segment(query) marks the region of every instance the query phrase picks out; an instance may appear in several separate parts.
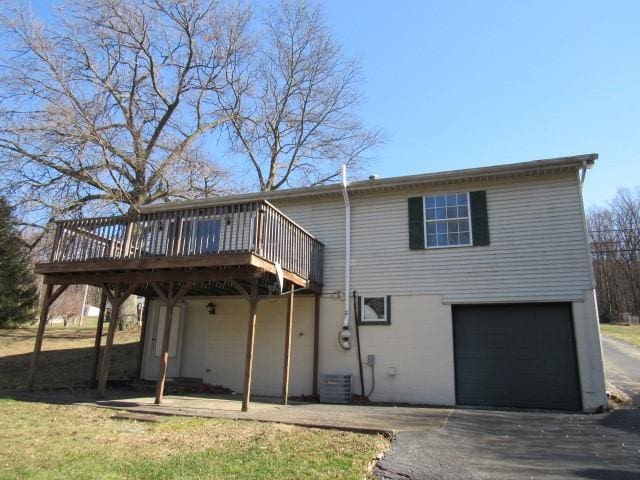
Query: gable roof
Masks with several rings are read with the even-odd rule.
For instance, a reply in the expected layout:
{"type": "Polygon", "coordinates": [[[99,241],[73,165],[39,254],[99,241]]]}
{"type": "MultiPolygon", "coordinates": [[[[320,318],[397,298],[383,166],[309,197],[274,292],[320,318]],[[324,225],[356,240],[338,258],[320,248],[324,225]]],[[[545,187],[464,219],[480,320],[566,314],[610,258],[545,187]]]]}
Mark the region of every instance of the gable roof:
{"type": "MultiPolygon", "coordinates": [[[[455,184],[562,173],[573,171],[582,168],[591,168],[599,156],[595,153],[552,158],[500,165],[386,178],[380,178],[348,183],[348,192],[354,194],[406,189],[424,186],[455,184]]],[[[164,211],[187,208],[196,208],[265,200],[272,201],[285,201],[301,199],[331,197],[342,195],[342,185],[337,183],[312,187],[293,188],[266,192],[259,192],[164,203],[144,206],[142,212],[164,211]]]]}

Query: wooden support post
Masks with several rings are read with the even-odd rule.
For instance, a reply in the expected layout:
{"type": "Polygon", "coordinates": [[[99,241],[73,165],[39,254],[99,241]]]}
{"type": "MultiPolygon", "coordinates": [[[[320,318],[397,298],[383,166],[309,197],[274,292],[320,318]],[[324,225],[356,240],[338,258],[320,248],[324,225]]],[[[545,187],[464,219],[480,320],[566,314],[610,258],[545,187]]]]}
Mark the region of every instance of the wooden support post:
{"type": "Polygon", "coordinates": [[[116,327],[119,319],[121,305],[133,292],[138,285],[137,283],[130,284],[128,289],[122,292],[122,284],[117,284],[115,291],[112,293],[106,285],[102,286],[104,292],[109,299],[112,308],[106,342],[103,354],[99,377],[97,394],[99,398],[103,398],[105,393],[106,389],[111,361],[111,356],[116,327]]]}
{"type": "Polygon", "coordinates": [[[110,366],[112,349],[116,327],[119,318],[121,302],[119,300],[120,285],[118,285],[115,295],[111,298],[111,315],[110,317],[106,343],[103,354],[98,386],[98,397],[100,398],[104,397],[110,366]]]}
{"type": "Polygon", "coordinates": [[[168,361],[170,341],[170,337],[173,315],[173,310],[174,304],[171,300],[173,295],[173,283],[169,283],[169,293],[167,297],[166,308],[166,313],[164,327],[159,375],[156,386],[155,400],[155,404],[161,404],[163,397],[164,390],[168,365],[168,361]]]}
{"type": "Polygon", "coordinates": [[[136,370],[136,378],[140,379],[141,375],[141,371],[145,344],[148,321],[150,298],[145,296],[143,309],[141,317],[141,328],[138,351],[138,356],[136,370]]]}
{"type": "Polygon", "coordinates": [[[39,324],[36,337],[33,355],[32,354],[30,369],[27,384],[27,390],[32,391],[38,366],[38,360],[40,353],[48,315],[49,305],[49,300],[52,293],[53,285],[50,284],[46,286],[45,294],[43,299],[40,313],[39,324]]]}
{"type": "Polygon", "coordinates": [[[163,399],[164,390],[168,366],[170,339],[170,335],[173,317],[173,310],[175,305],[181,300],[191,287],[190,283],[185,283],[179,291],[174,293],[175,282],[170,282],[167,294],[154,282],[151,284],[165,304],[167,309],[163,335],[162,351],[160,359],[160,365],[159,374],[156,386],[155,404],[161,404],[163,399]]]}
{"type": "Polygon", "coordinates": [[[41,308],[38,328],[27,381],[27,390],[32,392],[35,381],[38,365],[39,357],[41,352],[44,335],[50,307],[61,294],[67,289],[68,285],[61,285],[54,292],[52,284],[47,284],[41,308]]]}
{"type": "Polygon", "coordinates": [[[282,405],[288,405],[289,380],[290,376],[291,354],[291,342],[292,332],[293,314],[294,292],[294,287],[292,283],[289,291],[287,307],[287,312],[285,336],[284,355],[283,377],[282,384],[282,405]]]}
{"type": "Polygon", "coordinates": [[[320,314],[320,294],[316,293],[314,297],[314,334],[313,367],[313,394],[316,398],[318,394],[318,379],[319,357],[319,336],[320,314]]]}
{"type": "Polygon", "coordinates": [[[101,342],[103,330],[104,319],[106,311],[106,303],[107,297],[106,293],[102,291],[99,308],[99,314],[97,322],[97,326],[92,361],[89,383],[91,388],[95,388],[97,384],[97,380],[99,361],[101,342]]]}
{"type": "Polygon", "coordinates": [[[249,298],[249,305],[250,305],[246,353],[244,385],[241,411],[247,412],[250,399],[250,394],[252,375],[253,354],[255,341],[255,332],[258,297],[258,279],[254,278],[252,281],[250,297],[249,298]]]}

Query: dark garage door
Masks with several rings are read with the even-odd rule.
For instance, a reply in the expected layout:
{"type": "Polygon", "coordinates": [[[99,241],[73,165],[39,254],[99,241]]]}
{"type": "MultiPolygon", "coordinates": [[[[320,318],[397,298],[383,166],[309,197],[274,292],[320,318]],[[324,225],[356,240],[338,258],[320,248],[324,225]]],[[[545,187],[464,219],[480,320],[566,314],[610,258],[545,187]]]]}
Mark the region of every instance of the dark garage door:
{"type": "Polygon", "coordinates": [[[453,307],[456,384],[457,403],[463,405],[496,406],[581,410],[581,402],[570,304],[518,304],[520,305],[458,306],[453,307]]]}

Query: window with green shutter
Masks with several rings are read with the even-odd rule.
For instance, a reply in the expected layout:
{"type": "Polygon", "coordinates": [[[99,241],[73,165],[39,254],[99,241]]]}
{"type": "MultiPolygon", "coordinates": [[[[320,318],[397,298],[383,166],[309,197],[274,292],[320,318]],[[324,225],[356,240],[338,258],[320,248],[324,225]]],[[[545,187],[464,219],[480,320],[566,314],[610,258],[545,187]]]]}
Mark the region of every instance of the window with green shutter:
{"type": "Polygon", "coordinates": [[[409,214],[409,247],[413,249],[477,246],[489,245],[489,234],[486,195],[485,191],[443,193],[409,198],[408,202],[409,214]]]}

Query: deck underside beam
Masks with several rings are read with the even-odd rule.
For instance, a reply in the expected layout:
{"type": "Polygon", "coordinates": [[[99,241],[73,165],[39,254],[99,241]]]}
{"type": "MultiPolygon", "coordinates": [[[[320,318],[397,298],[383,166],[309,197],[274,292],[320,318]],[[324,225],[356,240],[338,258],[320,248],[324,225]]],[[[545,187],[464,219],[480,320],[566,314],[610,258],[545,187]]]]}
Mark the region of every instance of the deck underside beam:
{"type": "MultiPolygon", "coordinates": [[[[167,268],[167,264],[158,258],[142,267],[134,261],[127,261],[74,262],[55,264],[38,264],[36,272],[43,275],[44,284],[64,285],[81,284],[97,286],[105,284],[130,283],[146,284],[152,282],[205,282],[238,280],[250,283],[253,278],[276,275],[276,268],[274,264],[254,254],[228,255],[217,257],[195,257],[183,258],[183,264],[171,259],[171,268],[167,268]],[[233,256],[235,263],[231,260],[233,256]]],[[[321,292],[322,286],[285,269],[283,272],[284,280],[312,292],[321,292]]]]}

